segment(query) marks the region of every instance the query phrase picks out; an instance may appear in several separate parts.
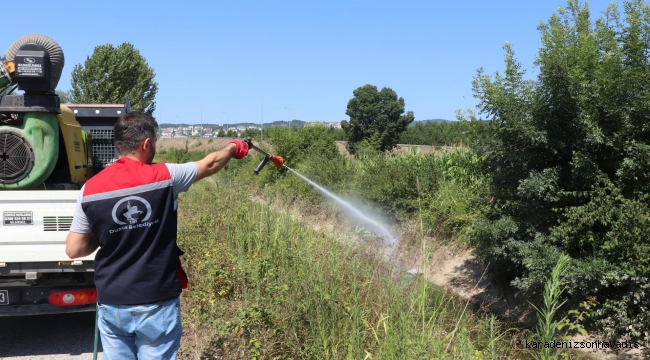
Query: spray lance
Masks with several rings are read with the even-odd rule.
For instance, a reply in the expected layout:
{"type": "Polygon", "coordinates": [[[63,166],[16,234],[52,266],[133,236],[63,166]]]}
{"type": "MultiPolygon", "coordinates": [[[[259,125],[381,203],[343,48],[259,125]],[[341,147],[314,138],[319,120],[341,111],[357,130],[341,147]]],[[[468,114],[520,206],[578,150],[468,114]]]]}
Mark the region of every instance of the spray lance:
{"type": "Polygon", "coordinates": [[[248,144],[249,148],[254,149],[264,155],[264,157],[254,170],[255,175],[256,173],[257,175],[270,160],[277,168],[282,167],[284,163],[284,159],[281,157],[276,155],[270,154],[264,150],[254,144],[253,144],[251,136],[243,140],[248,144]]]}

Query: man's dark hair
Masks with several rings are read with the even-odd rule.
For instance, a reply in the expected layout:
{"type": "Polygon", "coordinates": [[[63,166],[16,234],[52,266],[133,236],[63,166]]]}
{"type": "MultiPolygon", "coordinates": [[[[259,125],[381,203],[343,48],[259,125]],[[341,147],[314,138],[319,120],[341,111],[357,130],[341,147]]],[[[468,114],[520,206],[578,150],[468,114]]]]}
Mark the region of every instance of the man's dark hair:
{"type": "Polygon", "coordinates": [[[158,124],[152,116],[148,114],[140,112],[131,112],[121,117],[114,126],[114,134],[115,146],[119,155],[122,156],[135,152],[142,141],[147,138],[156,139],[156,132],[158,129],[158,124]]]}

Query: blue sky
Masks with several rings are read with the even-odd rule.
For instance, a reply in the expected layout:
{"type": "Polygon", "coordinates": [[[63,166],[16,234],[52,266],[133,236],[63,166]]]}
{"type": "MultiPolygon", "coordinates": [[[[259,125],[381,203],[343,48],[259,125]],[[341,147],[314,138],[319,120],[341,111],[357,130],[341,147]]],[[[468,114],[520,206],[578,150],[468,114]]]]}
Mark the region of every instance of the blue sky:
{"type": "MultiPolygon", "coordinates": [[[[311,1],[75,1],[31,1],[29,16],[21,14],[18,6],[11,13],[11,25],[4,28],[3,37],[6,48],[23,34],[40,33],[55,39],[63,49],[66,61],[59,89],[70,89],[70,74],[75,64],[83,63],[97,45],[110,43],[116,46],[126,41],[133,43],[154,69],[159,87],[155,116],[159,122],[204,123],[261,122],[263,97],[263,121],[294,119],[309,121],[338,121],[346,119],[346,106],[355,88],[368,84],[391,88],[404,98],[407,110],[414,112],[416,120],[439,118],[453,120],[457,109],[475,106],[476,100],[472,97],[471,80],[480,66],[490,74],[503,69],[503,46],[506,41],[512,43],[518,59],[531,75],[535,75],[533,64],[540,38],[537,26],[566,3],[558,0],[432,1],[337,0],[311,1]]],[[[610,1],[589,1],[592,17],[598,17],[610,1]]]]}

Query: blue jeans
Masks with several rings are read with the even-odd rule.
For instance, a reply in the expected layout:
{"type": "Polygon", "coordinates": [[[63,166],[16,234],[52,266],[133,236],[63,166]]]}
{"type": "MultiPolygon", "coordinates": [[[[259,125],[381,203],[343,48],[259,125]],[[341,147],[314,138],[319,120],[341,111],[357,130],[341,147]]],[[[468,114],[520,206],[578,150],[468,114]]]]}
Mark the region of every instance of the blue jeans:
{"type": "Polygon", "coordinates": [[[179,348],[182,331],[180,311],[180,300],[178,297],[171,300],[151,304],[130,306],[99,304],[99,319],[98,326],[100,331],[104,360],[151,359],[175,359],[179,348]]]}

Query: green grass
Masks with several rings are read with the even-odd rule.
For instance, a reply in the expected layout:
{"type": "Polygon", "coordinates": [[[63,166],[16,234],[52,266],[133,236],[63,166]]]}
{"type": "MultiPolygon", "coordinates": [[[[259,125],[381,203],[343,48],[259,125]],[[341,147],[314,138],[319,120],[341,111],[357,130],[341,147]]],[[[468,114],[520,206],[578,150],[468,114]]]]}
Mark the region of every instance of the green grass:
{"type": "MultiPolygon", "coordinates": [[[[432,286],[420,278],[411,278],[394,272],[378,258],[347,241],[313,230],[310,225],[293,219],[290,215],[272,211],[269,205],[252,201],[252,188],[236,183],[231,176],[218,176],[193,186],[189,193],[180,197],[179,245],[187,252],[183,259],[190,277],[191,288],[183,294],[185,325],[200,330],[204,357],[290,359],[413,359],[417,358],[454,359],[495,359],[499,356],[517,357],[516,343],[506,341],[501,325],[490,316],[464,311],[466,303],[432,286]]],[[[194,351],[182,345],[182,353],[194,351]]],[[[263,200],[271,200],[271,195],[265,194],[263,200]]]]}

